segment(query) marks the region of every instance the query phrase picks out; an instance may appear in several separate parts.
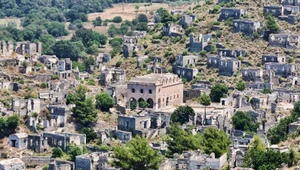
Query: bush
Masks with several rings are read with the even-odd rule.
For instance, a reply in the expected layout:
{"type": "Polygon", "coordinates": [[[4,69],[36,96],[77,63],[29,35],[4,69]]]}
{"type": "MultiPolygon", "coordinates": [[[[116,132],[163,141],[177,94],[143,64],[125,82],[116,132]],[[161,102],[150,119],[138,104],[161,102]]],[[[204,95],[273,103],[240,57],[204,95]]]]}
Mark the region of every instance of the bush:
{"type": "Polygon", "coordinates": [[[40,87],[44,89],[47,88],[47,84],[45,82],[41,83],[41,86],[40,87]]]}
{"type": "Polygon", "coordinates": [[[219,38],[222,36],[222,32],[219,30],[217,31],[216,32],[216,37],[219,38]]]}
{"type": "Polygon", "coordinates": [[[218,5],[214,6],[214,7],[212,11],[213,14],[216,14],[220,12],[221,8],[221,6],[218,5]]]}
{"type": "Polygon", "coordinates": [[[116,67],[120,67],[122,63],[122,61],[118,61],[115,66],[116,67]]]}
{"type": "Polygon", "coordinates": [[[62,156],[63,154],[63,152],[61,148],[54,148],[52,151],[52,157],[54,158],[58,158],[62,156]]]}
{"type": "Polygon", "coordinates": [[[253,33],[253,38],[256,39],[260,37],[260,35],[256,32],[253,33]]]}

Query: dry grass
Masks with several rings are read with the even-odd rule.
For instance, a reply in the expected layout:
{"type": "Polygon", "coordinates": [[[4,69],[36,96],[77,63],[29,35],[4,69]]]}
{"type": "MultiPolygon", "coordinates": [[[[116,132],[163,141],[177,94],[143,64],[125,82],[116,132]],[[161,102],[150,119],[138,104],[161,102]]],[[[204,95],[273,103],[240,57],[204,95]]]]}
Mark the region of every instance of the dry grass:
{"type": "Polygon", "coordinates": [[[5,25],[9,23],[10,22],[15,22],[17,24],[17,28],[20,28],[21,20],[22,19],[16,18],[2,18],[4,19],[0,19],[0,25],[6,24],[5,25]]]}
{"type": "Polygon", "coordinates": [[[152,4],[151,6],[145,7],[144,5],[146,4],[142,3],[132,4],[128,3],[124,4],[117,4],[112,8],[105,9],[105,11],[101,13],[92,13],[88,15],[88,18],[90,21],[95,19],[95,18],[100,16],[103,19],[101,20],[112,19],[117,16],[121,16],[123,19],[124,20],[130,20],[130,21],[136,17],[136,12],[135,6],[139,6],[138,14],[142,13],[150,15],[150,11],[155,11],[160,8],[162,7],[164,8],[168,8],[168,5],[166,4],[152,4]],[[147,14],[146,12],[147,10],[147,14]]]}

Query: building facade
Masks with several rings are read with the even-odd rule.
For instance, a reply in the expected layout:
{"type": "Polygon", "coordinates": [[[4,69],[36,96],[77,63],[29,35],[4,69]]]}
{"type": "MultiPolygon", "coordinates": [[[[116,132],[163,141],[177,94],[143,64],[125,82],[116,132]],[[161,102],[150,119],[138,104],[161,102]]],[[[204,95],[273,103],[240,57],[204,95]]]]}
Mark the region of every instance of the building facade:
{"type": "Polygon", "coordinates": [[[136,78],[131,79],[127,85],[127,104],[128,108],[135,106],[140,107],[140,104],[143,100],[149,104],[148,108],[150,108],[154,110],[158,110],[169,106],[178,105],[182,104],[183,100],[183,84],[181,79],[177,75],[169,73],[161,74],[157,74],[153,73],[147,75],[135,77],[136,78]]]}

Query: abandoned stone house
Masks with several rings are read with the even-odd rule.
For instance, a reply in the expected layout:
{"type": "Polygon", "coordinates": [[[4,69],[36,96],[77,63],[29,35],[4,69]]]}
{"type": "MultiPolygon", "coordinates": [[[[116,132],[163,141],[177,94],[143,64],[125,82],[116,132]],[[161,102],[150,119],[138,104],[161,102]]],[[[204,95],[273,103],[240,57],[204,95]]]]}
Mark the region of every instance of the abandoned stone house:
{"type": "Polygon", "coordinates": [[[111,55],[107,53],[99,53],[97,57],[96,56],[96,60],[95,62],[96,68],[100,69],[101,66],[105,63],[109,62],[111,59],[111,55]]]}
{"type": "Polygon", "coordinates": [[[50,132],[49,132],[44,132],[43,135],[47,140],[48,145],[52,147],[58,147],[65,151],[66,151],[68,147],[70,144],[77,145],[85,145],[86,143],[86,136],[85,134],[69,133],[50,132]]]}
{"type": "Polygon", "coordinates": [[[67,58],[59,60],[57,64],[57,68],[59,72],[70,71],[72,71],[72,62],[70,58],[67,58]]]}
{"type": "Polygon", "coordinates": [[[42,43],[40,42],[36,43],[24,42],[17,42],[16,44],[15,51],[17,54],[26,55],[26,54],[31,56],[34,55],[40,55],[42,52],[42,43]]]}
{"type": "Polygon", "coordinates": [[[264,69],[266,70],[270,70],[274,71],[275,75],[278,76],[284,77],[286,78],[291,75],[295,72],[297,68],[295,64],[291,64],[277,63],[267,63],[264,65],[264,69]]]}
{"type": "Polygon", "coordinates": [[[285,5],[287,6],[283,6],[283,11],[284,15],[298,15],[299,13],[299,6],[293,6],[285,5]]]}
{"type": "Polygon", "coordinates": [[[212,35],[210,34],[200,34],[197,39],[195,39],[194,34],[190,34],[189,37],[189,41],[190,41],[188,45],[186,46],[188,47],[190,52],[199,52],[207,48],[209,44],[209,43],[212,39],[212,35]]]}
{"type": "Polygon", "coordinates": [[[278,52],[277,54],[273,55],[263,55],[262,58],[262,64],[269,63],[286,63],[286,57],[282,56],[279,56],[278,52]]]}
{"type": "Polygon", "coordinates": [[[27,148],[36,152],[38,152],[38,153],[47,151],[49,147],[47,141],[47,140],[44,136],[36,134],[30,134],[32,135],[28,135],[28,144],[27,148]]]}
{"type": "Polygon", "coordinates": [[[300,125],[300,118],[297,118],[299,119],[295,122],[289,124],[288,129],[289,134],[296,132],[298,128],[300,125]]]}
{"type": "Polygon", "coordinates": [[[130,141],[132,137],[138,135],[144,137],[148,139],[152,139],[158,135],[161,134],[166,133],[166,128],[169,124],[169,117],[167,114],[161,113],[147,113],[143,112],[142,114],[130,116],[123,115],[119,115],[118,118],[118,126],[116,132],[114,133],[118,135],[115,136],[124,143],[130,141]]]}
{"type": "Polygon", "coordinates": [[[112,152],[93,152],[93,153],[76,156],[75,161],[76,166],[75,170],[90,170],[94,169],[105,170],[118,170],[112,167],[111,167],[110,163],[113,159],[112,156],[112,152]]]}
{"type": "Polygon", "coordinates": [[[290,5],[291,6],[300,6],[300,2],[297,1],[299,0],[280,0],[280,3],[284,6],[290,5]]]}
{"type": "Polygon", "coordinates": [[[289,49],[296,49],[300,47],[300,40],[299,35],[293,34],[270,34],[269,39],[269,46],[280,47],[286,48],[289,49]]]}
{"type": "Polygon", "coordinates": [[[28,138],[27,140],[28,136],[27,133],[16,133],[9,136],[9,144],[12,148],[13,147],[20,149],[26,149],[28,144],[28,138]]]}
{"type": "Polygon", "coordinates": [[[147,31],[133,31],[132,34],[132,36],[134,36],[138,38],[138,39],[143,38],[147,35],[147,31]]]}
{"type": "Polygon", "coordinates": [[[14,112],[19,114],[19,116],[24,116],[29,113],[39,113],[41,109],[41,103],[40,99],[22,99],[14,98],[10,101],[12,102],[11,105],[12,106],[11,110],[14,112]]]}
{"type": "Polygon", "coordinates": [[[144,49],[145,48],[141,45],[128,43],[124,44],[126,43],[123,43],[123,47],[122,50],[123,48],[123,53],[124,57],[127,57],[132,56],[133,52],[136,51],[140,51],[144,49]]]}
{"type": "Polygon", "coordinates": [[[283,6],[279,5],[281,6],[264,6],[263,11],[265,16],[266,13],[270,13],[271,14],[275,17],[278,17],[284,14],[283,10],[283,6]]]}
{"type": "Polygon", "coordinates": [[[247,36],[252,37],[254,32],[259,32],[259,30],[262,26],[262,23],[257,21],[255,21],[244,19],[235,19],[237,20],[233,20],[233,32],[236,33],[241,32],[247,36]]]}
{"type": "Polygon", "coordinates": [[[162,109],[170,106],[182,104],[183,98],[183,84],[181,79],[177,75],[169,73],[159,74],[152,73],[145,75],[136,77],[130,80],[127,85],[127,107],[130,108],[135,106],[140,107],[141,102],[144,101],[150,105],[147,107],[156,110],[162,109]]]}
{"type": "Polygon", "coordinates": [[[54,123],[53,121],[55,127],[64,127],[66,125],[67,121],[67,113],[71,114],[70,113],[70,111],[68,107],[64,105],[51,105],[47,107],[50,113],[50,118],[53,119],[54,123]]]}
{"type": "Polygon", "coordinates": [[[113,83],[121,83],[126,81],[126,71],[120,68],[116,68],[112,67],[113,68],[106,68],[106,69],[102,71],[100,79],[100,84],[105,86],[110,85],[113,83]]]}
{"type": "Polygon", "coordinates": [[[240,56],[244,57],[246,55],[246,51],[244,50],[236,50],[222,49],[218,49],[218,55],[222,57],[227,57],[236,58],[240,56]]]}
{"type": "Polygon", "coordinates": [[[227,155],[226,153],[221,156],[222,157],[216,158],[214,153],[213,153],[209,155],[205,154],[200,151],[184,151],[181,155],[175,154],[174,153],[173,159],[167,160],[170,164],[164,164],[164,168],[167,169],[171,169],[178,170],[185,169],[194,170],[198,169],[203,170],[208,168],[213,170],[222,169],[222,167],[226,164],[227,160],[227,155]]]}
{"type": "Polygon", "coordinates": [[[182,16],[179,23],[183,28],[187,28],[188,26],[192,24],[192,21],[193,23],[196,19],[197,21],[197,17],[194,15],[185,14],[183,15],[182,16]]]}
{"type": "Polygon", "coordinates": [[[60,60],[55,56],[57,55],[44,55],[40,56],[38,60],[42,63],[48,68],[46,69],[53,70],[57,70],[57,62],[60,60]]]}
{"type": "Polygon", "coordinates": [[[143,46],[141,45],[136,44],[138,43],[139,36],[125,36],[127,35],[123,36],[123,45],[122,50],[123,48],[123,53],[124,57],[128,57],[131,56],[133,51],[138,51],[143,49],[143,46]]]}
{"type": "Polygon", "coordinates": [[[198,69],[192,67],[195,67],[198,61],[198,56],[183,56],[179,55],[181,56],[176,56],[176,64],[172,65],[172,69],[173,73],[178,75],[179,77],[184,78],[188,81],[192,80],[198,73],[198,69]]]}
{"type": "Polygon", "coordinates": [[[11,56],[14,51],[14,46],[13,42],[9,41],[7,44],[5,41],[0,41],[0,56],[6,57],[11,56]]]}
{"type": "Polygon", "coordinates": [[[209,68],[218,68],[219,72],[219,75],[229,76],[233,76],[233,74],[239,70],[241,66],[241,61],[234,58],[225,57],[209,56],[208,55],[207,66],[209,68]]]}
{"type": "Polygon", "coordinates": [[[166,36],[182,36],[184,32],[183,28],[179,25],[169,24],[165,25],[163,27],[163,35],[166,36]]]}
{"type": "Polygon", "coordinates": [[[242,77],[243,80],[246,81],[254,81],[252,82],[260,81],[263,77],[263,70],[260,68],[248,68],[246,69],[241,69],[242,77]]]}
{"type": "Polygon", "coordinates": [[[0,161],[0,170],[25,170],[26,168],[25,164],[21,159],[17,158],[12,158],[10,159],[5,159],[0,161]]]}
{"type": "Polygon", "coordinates": [[[236,19],[240,19],[242,17],[247,14],[247,10],[243,9],[227,8],[222,8],[220,14],[219,19],[218,17],[218,21],[221,21],[226,20],[230,18],[236,19]]]}
{"type": "Polygon", "coordinates": [[[50,161],[48,170],[74,170],[75,167],[74,162],[61,160],[57,159],[51,159],[51,161],[50,161]]]}

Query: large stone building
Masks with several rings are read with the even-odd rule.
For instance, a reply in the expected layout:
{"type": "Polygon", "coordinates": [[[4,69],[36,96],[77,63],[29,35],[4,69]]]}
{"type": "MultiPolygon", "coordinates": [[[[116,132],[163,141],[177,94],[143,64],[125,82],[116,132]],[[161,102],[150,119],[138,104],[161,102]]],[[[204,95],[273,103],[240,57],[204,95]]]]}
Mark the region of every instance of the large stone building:
{"type": "Polygon", "coordinates": [[[139,107],[139,105],[142,101],[146,101],[149,105],[148,107],[156,110],[164,108],[169,106],[178,105],[182,104],[183,100],[183,84],[181,79],[177,75],[169,73],[161,74],[157,74],[153,73],[148,75],[140,76],[136,77],[130,80],[127,86],[127,91],[128,95],[127,102],[127,107],[134,106],[134,105],[139,107]]]}

